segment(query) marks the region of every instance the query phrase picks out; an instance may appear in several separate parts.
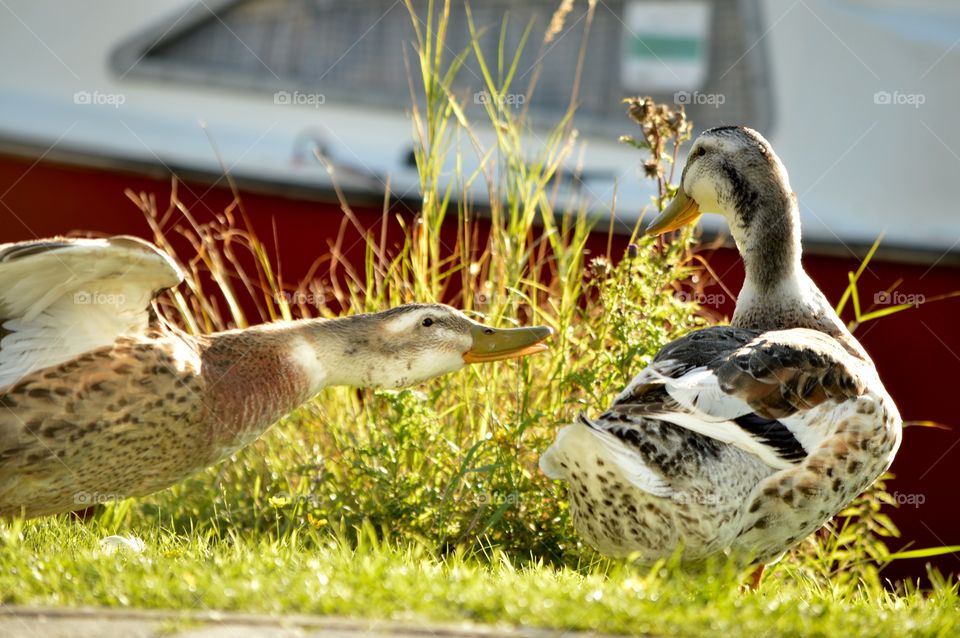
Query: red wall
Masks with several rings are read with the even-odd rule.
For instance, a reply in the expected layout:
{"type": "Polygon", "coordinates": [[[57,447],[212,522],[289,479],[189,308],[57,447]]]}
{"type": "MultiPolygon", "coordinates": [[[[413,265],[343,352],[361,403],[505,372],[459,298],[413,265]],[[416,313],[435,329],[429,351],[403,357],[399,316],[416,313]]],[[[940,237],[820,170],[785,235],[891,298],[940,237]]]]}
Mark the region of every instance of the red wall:
{"type": "MultiPolygon", "coordinates": [[[[0,243],[64,234],[76,230],[149,237],[149,230],[139,209],[123,195],[126,188],[155,194],[160,210],[166,207],[170,191],[170,180],[66,166],[0,155],[0,243]]],[[[960,297],[926,305],[861,326],[855,333],[875,359],[886,386],[896,401],[905,420],[929,420],[960,427],[953,386],[960,371],[960,330],[956,330],[960,297]]],[[[906,429],[904,443],[892,470],[898,476],[889,488],[905,503],[891,514],[905,536],[916,547],[960,544],[960,520],[955,493],[953,463],[960,465],[960,435],[955,427],[950,431],[914,427],[906,429]]],[[[342,217],[338,205],[246,192],[242,193],[244,204],[262,240],[272,239],[275,227],[278,246],[283,246],[283,274],[285,282],[296,283],[336,237],[342,217]]],[[[874,262],[862,276],[860,288],[863,306],[871,305],[875,293],[884,290],[901,278],[900,293],[930,297],[960,289],[960,268],[874,262]]],[[[860,265],[856,258],[808,256],[805,260],[806,269],[831,300],[838,300],[846,285],[847,273],[860,265]]],[[[190,183],[179,186],[179,198],[202,222],[221,212],[233,199],[227,187],[190,183]]],[[[729,289],[738,291],[744,274],[735,251],[721,248],[710,257],[710,264],[729,289]]],[[[885,573],[891,577],[923,576],[923,561],[902,562],[893,564],[885,573]]],[[[364,249],[357,232],[349,232],[343,249],[354,263],[362,261],[364,249]]],[[[379,234],[381,210],[373,207],[355,210],[362,224],[379,234]]],[[[960,555],[954,554],[935,561],[942,570],[960,573],[960,555]]],[[[729,316],[733,309],[733,299],[712,298],[719,313],[729,316]]],[[[599,235],[591,247],[599,253],[605,252],[606,236],[599,235]]],[[[614,254],[622,254],[626,239],[618,236],[614,254]]],[[[716,285],[706,292],[722,292],[716,285]]]]}

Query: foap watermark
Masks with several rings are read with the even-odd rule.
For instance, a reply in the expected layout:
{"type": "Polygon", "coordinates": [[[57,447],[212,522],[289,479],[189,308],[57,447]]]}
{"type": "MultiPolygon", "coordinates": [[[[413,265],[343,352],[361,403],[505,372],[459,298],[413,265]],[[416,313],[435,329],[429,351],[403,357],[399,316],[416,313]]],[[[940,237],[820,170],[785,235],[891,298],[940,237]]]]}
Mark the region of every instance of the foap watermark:
{"type": "Polygon", "coordinates": [[[73,500],[74,504],[87,507],[97,505],[101,505],[114,502],[118,502],[124,500],[124,496],[114,493],[105,493],[97,492],[79,491],[73,495],[73,500]]]}
{"type": "Polygon", "coordinates": [[[74,294],[73,299],[74,304],[79,305],[91,305],[114,306],[123,305],[126,300],[124,295],[120,294],[107,293],[84,291],[79,291],[74,294]]]}
{"type": "Polygon", "coordinates": [[[727,299],[726,295],[719,293],[707,293],[691,291],[678,291],[674,293],[674,297],[679,301],[687,303],[695,303],[701,306],[710,307],[719,307],[726,303],[727,299]]]}
{"type": "Polygon", "coordinates": [[[81,90],[73,94],[73,100],[74,104],[83,105],[103,105],[112,106],[118,108],[124,104],[126,100],[125,94],[119,93],[111,93],[101,92],[96,90],[92,91],[81,90]]]}
{"type": "Polygon", "coordinates": [[[318,109],[325,103],[325,95],[320,93],[309,93],[298,91],[292,91],[281,90],[274,93],[274,104],[281,105],[309,106],[318,109]]]}
{"type": "Polygon", "coordinates": [[[917,293],[905,293],[898,291],[881,291],[874,294],[874,303],[878,305],[908,305],[916,307],[922,305],[925,301],[925,295],[917,293]]]}
{"type": "Polygon", "coordinates": [[[491,506],[514,505],[518,503],[520,499],[520,492],[512,492],[507,494],[484,492],[477,492],[470,495],[465,499],[482,506],[491,506]]]}
{"type": "Polygon", "coordinates": [[[874,92],[873,101],[875,105],[911,106],[917,109],[924,104],[926,100],[925,94],[919,93],[905,93],[898,91],[884,91],[874,92]]]}
{"type": "Polygon", "coordinates": [[[670,496],[670,499],[679,505],[694,505],[714,507],[722,505],[726,499],[722,494],[716,493],[696,493],[676,492],[670,496]]]}
{"type": "Polygon", "coordinates": [[[507,107],[518,108],[525,104],[526,100],[526,95],[522,93],[505,93],[501,95],[493,95],[485,89],[474,93],[473,99],[474,103],[478,105],[495,104],[499,105],[501,109],[507,107]]]}
{"type": "Polygon", "coordinates": [[[275,302],[278,303],[284,302],[288,305],[295,306],[305,305],[318,307],[323,305],[326,301],[325,294],[321,291],[283,291],[275,293],[275,302]]]}
{"type": "Polygon", "coordinates": [[[898,492],[895,492],[891,495],[898,506],[902,506],[906,505],[918,508],[924,504],[926,499],[924,494],[906,494],[898,492]]]}
{"type": "Polygon", "coordinates": [[[674,93],[674,103],[677,105],[700,105],[711,106],[718,108],[725,103],[726,99],[725,95],[721,93],[704,93],[697,91],[690,92],[690,91],[681,90],[674,93]]]}

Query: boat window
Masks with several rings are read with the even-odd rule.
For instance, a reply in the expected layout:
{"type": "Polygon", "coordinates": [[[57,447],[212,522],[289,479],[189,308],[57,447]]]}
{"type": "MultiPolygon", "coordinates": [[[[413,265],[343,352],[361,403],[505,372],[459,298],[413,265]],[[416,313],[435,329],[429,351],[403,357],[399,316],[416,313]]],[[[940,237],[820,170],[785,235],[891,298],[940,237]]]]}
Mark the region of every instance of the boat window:
{"type": "MultiPolygon", "coordinates": [[[[124,77],[146,76],[271,92],[283,99],[333,103],[405,108],[411,98],[404,56],[416,70],[412,45],[416,37],[404,2],[391,0],[248,0],[215,3],[211,1],[194,6],[187,17],[179,14],[124,44],[114,55],[114,70],[124,77]]],[[[577,125],[585,131],[623,131],[621,98],[632,95],[650,95],[660,101],[683,103],[699,128],[746,121],[763,130],[770,124],[769,92],[757,0],[607,0],[597,3],[578,101],[577,125]]],[[[475,25],[482,30],[481,47],[494,73],[505,15],[505,51],[517,49],[528,22],[534,24],[508,98],[516,106],[528,106],[533,117],[550,126],[569,104],[586,18],[587,2],[575,2],[562,30],[546,45],[541,44],[558,0],[484,0],[471,3],[475,25]],[[542,65],[530,104],[526,105],[526,93],[538,62],[542,65]]],[[[489,96],[484,92],[481,70],[471,56],[459,75],[456,92],[469,107],[478,110],[489,96]]],[[[471,46],[466,14],[461,2],[453,2],[446,47],[449,60],[471,46]]],[[[413,0],[423,20],[428,2],[413,0]]]]}

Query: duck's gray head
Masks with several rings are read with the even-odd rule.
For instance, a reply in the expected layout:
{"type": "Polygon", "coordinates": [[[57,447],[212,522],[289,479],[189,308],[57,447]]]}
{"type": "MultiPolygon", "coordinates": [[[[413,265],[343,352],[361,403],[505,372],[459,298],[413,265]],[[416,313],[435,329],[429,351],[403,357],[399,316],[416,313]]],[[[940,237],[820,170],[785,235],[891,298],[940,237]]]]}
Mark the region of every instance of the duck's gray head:
{"type": "Polygon", "coordinates": [[[439,304],[408,304],[382,312],[320,323],[321,345],[325,342],[339,350],[337,377],[341,383],[358,386],[403,387],[457,370],[471,363],[480,363],[520,357],[547,350],[542,342],[553,333],[548,327],[494,328],[478,323],[452,307],[439,304]]]}
{"type": "Polygon", "coordinates": [[[677,196],[663,212],[646,229],[647,234],[660,234],[694,222],[703,213],[718,213],[726,218],[736,238],[749,237],[751,228],[760,223],[771,223],[762,213],[780,208],[792,195],[786,170],[766,139],[753,129],[741,126],[725,126],[707,130],[698,137],[688,154],[677,196]]]}

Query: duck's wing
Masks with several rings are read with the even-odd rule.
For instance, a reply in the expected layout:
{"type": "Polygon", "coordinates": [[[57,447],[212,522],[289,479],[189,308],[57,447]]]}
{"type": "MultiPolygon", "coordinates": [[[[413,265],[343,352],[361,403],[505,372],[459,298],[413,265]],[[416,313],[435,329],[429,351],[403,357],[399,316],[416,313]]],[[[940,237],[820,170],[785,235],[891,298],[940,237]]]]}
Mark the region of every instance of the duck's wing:
{"type": "Polygon", "coordinates": [[[85,352],[114,343],[118,336],[141,334],[148,328],[151,300],[161,291],[178,285],[184,277],[172,259],[149,243],[133,237],[118,236],[105,239],[52,239],[0,245],[0,390],[11,385],[30,372],[62,363],[85,352]]]}
{"type": "Polygon", "coordinates": [[[664,422],[704,437],[741,448],[775,470],[790,468],[801,461],[833,433],[839,420],[854,407],[867,382],[862,376],[863,365],[838,342],[822,332],[804,329],[762,332],[731,327],[714,327],[695,332],[667,345],[600,418],[591,421],[592,426],[615,436],[635,448],[651,421],[664,422]]]}

